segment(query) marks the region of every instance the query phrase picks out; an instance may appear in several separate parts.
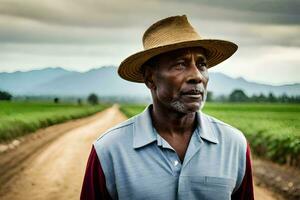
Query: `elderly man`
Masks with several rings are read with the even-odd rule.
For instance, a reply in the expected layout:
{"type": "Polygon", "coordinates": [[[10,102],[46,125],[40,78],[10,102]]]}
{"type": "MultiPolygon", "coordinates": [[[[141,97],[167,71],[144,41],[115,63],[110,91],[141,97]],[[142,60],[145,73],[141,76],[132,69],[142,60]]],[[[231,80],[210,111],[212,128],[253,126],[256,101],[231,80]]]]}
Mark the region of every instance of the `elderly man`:
{"type": "Polygon", "coordinates": [[[148,28],[143,37],[144,50],[129,57],[121,63],[118,72],[121,77],[127,80],[135,82],[144,82],[151,92],[153,104],[147,107],[144,112],[110,129],[94,142],[87,166],[80,199],[120,199],[137,200],[144,199],[171,200],[175,199],[184,200],[204,199],[209,200],[236,199],[253,199],[253,187],[251,167],[250,148],[244,136],[240,131],[229,125],[199,111],[204,105],[207,93],[207,84],[209,79],[207,70],[228,58],[237,50],[237,45],[228,41],[212,39],[202,39],[190,24],[185,16],[174,16],[159,21],[148,28]]]}

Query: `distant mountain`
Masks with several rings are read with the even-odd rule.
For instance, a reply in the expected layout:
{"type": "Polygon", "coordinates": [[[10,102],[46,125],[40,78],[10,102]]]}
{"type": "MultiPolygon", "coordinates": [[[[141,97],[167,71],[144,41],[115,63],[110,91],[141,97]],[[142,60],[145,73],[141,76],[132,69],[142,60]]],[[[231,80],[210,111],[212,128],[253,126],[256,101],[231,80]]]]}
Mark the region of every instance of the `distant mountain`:
{"type": "Polygon", "coordinates": [[[118,76],[116,67],[102,67],[100,68],[91,70],[87,72],[83,73],[75,72],[60,76],[40,84],[36,85],[33,89],[35,94],[40,94],[75,95],[87,95],[93,92],[98,94],[102,96],[144,96],[150,94],[148,90],[144,84],[133,83],[126,81],[122,79],[118,76]]]}
{"type": "MultiPolygon", "coordinates": [[[[96,93],[101,96],[118,96],[141,97],[150,96],[150,93],[144,84],[133,83],[123,80],[118,76],[116,67],[102,67],[85,72],[81,72],[69,71],[62,68],[47,68],[39,70],[35,70],[26,72],[0,73],[0,90],[5,90],[10,92],[15,95],[81,95],[87,95],[92,92],[96,93]]],[[[300,84],[293,84],[289,85],[275,86],[250,82],[242,78],[232,78],[221,73],[210,73],[210,79],[208,89],[213,92],[214,96],[230,94],[234,89],[242,89],[249,95],[258,94],[262,93],[267,94],[271,92],[276,95],[280,95],[284,93],[288,95],[300,95],[300,84]]]]}
{"type": "Polygon", "coordinates": [[[34,70],[26,72],[17,71],[12,73],[0,73],[0,89],[5,90],[6,90],[15,94],[24,94],[29,92],[30,93],[35,93],[32,90],[35,86],[54,79],[58,77],[72,73],[72,72],[66,70],[62,68],[56,67],[58,68],[47,68],[38,70],[34,70]]]}
{"type": "Polygon", "coordinates": [[[285,94],[290,95],[300,95],[300,85],[299,83],[295,84],[288,84],[279,86],[275,86],[253,82],[248,81],[243,78],[232,78],[228,76],[221,73],[211,73],[208,88],[212,92],[217,95],[224,94],[226,95],[231,93],[234,89],[242,89],[247,95],[251,95],[256,94],[258,95],[262,93],[266,95],[267,95],[271,92],[275,95],[281,95],[285,93],[285,94]]]}

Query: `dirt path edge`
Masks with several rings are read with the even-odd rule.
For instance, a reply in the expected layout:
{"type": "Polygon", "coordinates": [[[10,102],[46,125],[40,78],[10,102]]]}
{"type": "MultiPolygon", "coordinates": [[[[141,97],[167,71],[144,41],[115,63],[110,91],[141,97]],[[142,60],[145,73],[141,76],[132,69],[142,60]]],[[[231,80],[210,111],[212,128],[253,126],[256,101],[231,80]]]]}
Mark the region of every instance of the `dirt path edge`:
{"type": "Polygon", "coordinates": [[[14,179],[14,175],[23,170],[26,165],[38,154],[40,149],[45,148],[50,144],[61,136],[65,133],[71,130],[98,119],[98,115],[108,110],[109,108],[87,117],[73,120],[59,124],[47,127],[47,128],[40,129],[28,135],[22,137],[18,139],[24,142],[16,147],[16,148],[0,153],[0,185],[4,186],[5,185],[10,183],[14,179]]]}
{"type": "Polygon", "coordinates": [[[278,199],[300,200],[300,172],[298,169],[288,166],[283,166],[264,159],[259,158],[254,156],[253,159],[253,174],[255,178],[256,185],[266,188],[271,191],[277,194],[278,199]]]}

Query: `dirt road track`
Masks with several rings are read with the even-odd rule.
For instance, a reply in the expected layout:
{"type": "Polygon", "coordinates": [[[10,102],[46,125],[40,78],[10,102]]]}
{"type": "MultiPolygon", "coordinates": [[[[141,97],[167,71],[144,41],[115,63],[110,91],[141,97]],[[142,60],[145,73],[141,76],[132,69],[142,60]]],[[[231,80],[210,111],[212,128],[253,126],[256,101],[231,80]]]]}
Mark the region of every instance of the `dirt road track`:
{"type": "Polygon", "coordinates": [[[116,106],[114,106],[95,116],[86,124],[68,131],[44,148],[40,150],[38,154],[33,157],[24,169],[17,174],[9,184],[0,189],[2,195],[0,199],[5,200],[24,200],[29,199],[33,200],[42,199],[53,200],[66,199],[79,199],[82,181],[87,159],[91,148],[91,143],[103,132],[115,124],[125,120],[125,116],[121,114],[116,106]]]}
{"type": "MultiPolygon", "coordinates": [[[[126,117],[119,111],[117,106],[112,107],[91,117],[57,126],[58,128],[49,131],[56,131],[52,137],[46,136],[51,138],[43,147],[37,148],[36,152],[33,154],[22,163],[10,164],[10,169],[5,169],[7,173],[2,173],[2,182],[0,190],[0,200],[34,200],[43,199],[48,200],[79,199],[79,196],[87,159],[91,148],[91,143],[103,132],[114,125],[126,119],[126,117]],[[14,172],[13,178],[9,178],[3,174],[13,174],[8,172],[14,172]],[[65,132],[60,134],[58,136],[57,132],[65,132]]],[[[271,193],[263,188],[256,187],[256,200],[275,200],[271,193]]],[[[18,154],[22,154],[21,150],[17,150],[18,154]]],[[[16,160],[17,162],[21,162],[22,158],[17,158],[21,161],[16,160]]],[[[10,159],[15,158],[10,156],[10,159]]],[[[4,162],[2,158],[2,163],[4,162]]]]}

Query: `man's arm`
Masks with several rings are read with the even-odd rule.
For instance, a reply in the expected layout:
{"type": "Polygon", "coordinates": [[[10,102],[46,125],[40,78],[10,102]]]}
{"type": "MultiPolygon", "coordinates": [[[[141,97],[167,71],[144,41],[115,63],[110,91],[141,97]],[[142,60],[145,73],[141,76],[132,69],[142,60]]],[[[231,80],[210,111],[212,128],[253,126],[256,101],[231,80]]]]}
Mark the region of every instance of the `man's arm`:
{"type": "Polygon", "coordinates": [[[83,200],[110,200],[111,198],[107,190],[106,185],[105,176],[102,169],[101,164],[94,148],[93,146],[88,160],[85,174],[82,187],[80,199],[83,200]]]}
{"type": "Polygon", "coordinates": [[[251,153],[249,143],[247,143],[246,160],[246,169],[245,174],[243,178],[243,180],[239,188],[231,197],[232,200],[254,200],[253,180],[252,175],[252,168],[251,157],[251,153]]]}

